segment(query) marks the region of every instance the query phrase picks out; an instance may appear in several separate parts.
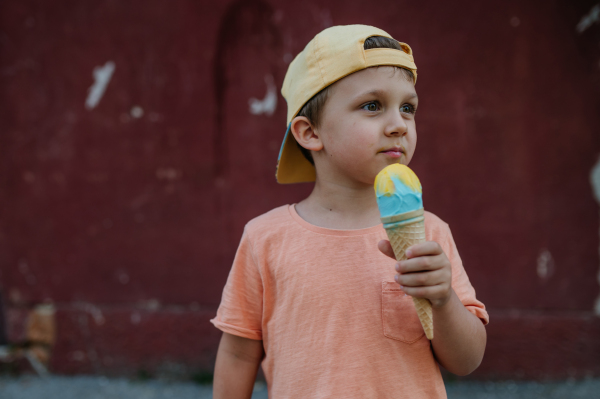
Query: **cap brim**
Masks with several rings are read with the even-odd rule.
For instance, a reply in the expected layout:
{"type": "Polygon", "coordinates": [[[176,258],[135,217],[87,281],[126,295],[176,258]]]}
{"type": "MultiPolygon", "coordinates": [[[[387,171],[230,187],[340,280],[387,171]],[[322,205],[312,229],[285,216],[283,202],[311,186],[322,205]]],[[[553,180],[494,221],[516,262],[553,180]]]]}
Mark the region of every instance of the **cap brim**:
{"type": "Polygon", "coordinates": [[[277,182],[281,184],[286,184],[306,182],[314,182],[316,178],[316,174],[314,166],[306,159],[300,150],[296,141],[291,132],[291,122],[287,128],[285,136],[280,150],[276,173],[277,182]]]}

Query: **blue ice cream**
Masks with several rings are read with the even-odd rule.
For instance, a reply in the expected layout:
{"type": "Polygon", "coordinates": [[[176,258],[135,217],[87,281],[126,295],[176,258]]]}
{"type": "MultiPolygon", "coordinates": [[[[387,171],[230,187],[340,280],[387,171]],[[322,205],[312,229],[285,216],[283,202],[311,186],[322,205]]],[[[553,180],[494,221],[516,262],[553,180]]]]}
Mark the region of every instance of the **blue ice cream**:
{"type": "Polygon", "coordinates": [[[380,214],[382,218],[396,215],[417,210],[423,208],[422,193],[422,187],[419,180],[414,172],[406,166],[401,164],[393,164],[385,168],[377,175],[374,185],[380,214]]]}

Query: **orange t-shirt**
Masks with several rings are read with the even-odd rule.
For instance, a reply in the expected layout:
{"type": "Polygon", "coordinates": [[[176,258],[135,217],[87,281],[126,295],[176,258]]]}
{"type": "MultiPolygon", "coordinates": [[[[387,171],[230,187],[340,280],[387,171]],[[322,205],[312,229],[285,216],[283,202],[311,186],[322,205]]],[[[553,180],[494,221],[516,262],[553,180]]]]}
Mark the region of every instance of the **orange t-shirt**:
{"type": "MultiPolygon", "coordinates": [[[[285,205],[254,219],[247,224],[222,296],[221,304],[212,323],[223,332],[255,340],[262,340],[266,355],[262,364],[271,398],[361,398],[446,398],[445,388],[429,342],[425,336],[410,296],[406,296],[394,279],[394,261],[381,253],[376,246],[379,240],[388,238],[382,225],[356,230],[337,230],[318,227],[308,223],[297,214],[293,205],[285,205]]],[[[425,212],[426,239],[440,243],[452,265],[452,287],[466,308],[487,324],[488,315],[483,304],[478,300],[466,274],[447,224],[433,214],[425,212]]]]}

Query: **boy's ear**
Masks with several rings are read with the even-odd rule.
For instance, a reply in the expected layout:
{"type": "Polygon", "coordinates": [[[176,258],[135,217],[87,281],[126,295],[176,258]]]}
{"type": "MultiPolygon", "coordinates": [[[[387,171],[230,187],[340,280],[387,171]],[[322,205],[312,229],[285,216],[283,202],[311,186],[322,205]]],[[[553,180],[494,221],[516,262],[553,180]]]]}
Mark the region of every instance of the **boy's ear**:
{"type": "Polygon", "coordinates": [[[296,140],[300,145],[308,150],[315,151],[320,151],[323,147],[322,141],[318,132],[306,117],[302,116],[297,116],[292,120],[290,129],[296,140]]]}

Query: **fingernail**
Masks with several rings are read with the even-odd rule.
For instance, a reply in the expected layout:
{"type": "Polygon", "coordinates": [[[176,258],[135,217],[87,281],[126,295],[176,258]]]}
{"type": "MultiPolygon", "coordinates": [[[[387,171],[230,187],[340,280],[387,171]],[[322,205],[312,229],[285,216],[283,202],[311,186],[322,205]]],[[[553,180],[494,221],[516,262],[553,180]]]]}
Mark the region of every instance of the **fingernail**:
{"type": "Polygon", "coordinates": [[[397,275],[394,276],[395,281],[399,283],[399,276],[397,275]]]}
{"type": "Polygon", "coordinates": [[[395,268],[395,270],[399,272],[400,271],[400,267],[399,263],[396,263],[395,268]]]}
{"type": "Polygon", "coordinates": [[[410,257],[412,254],[413,253],[409,250],[408,249],[405,253],[406,257],[410,257]]]}

